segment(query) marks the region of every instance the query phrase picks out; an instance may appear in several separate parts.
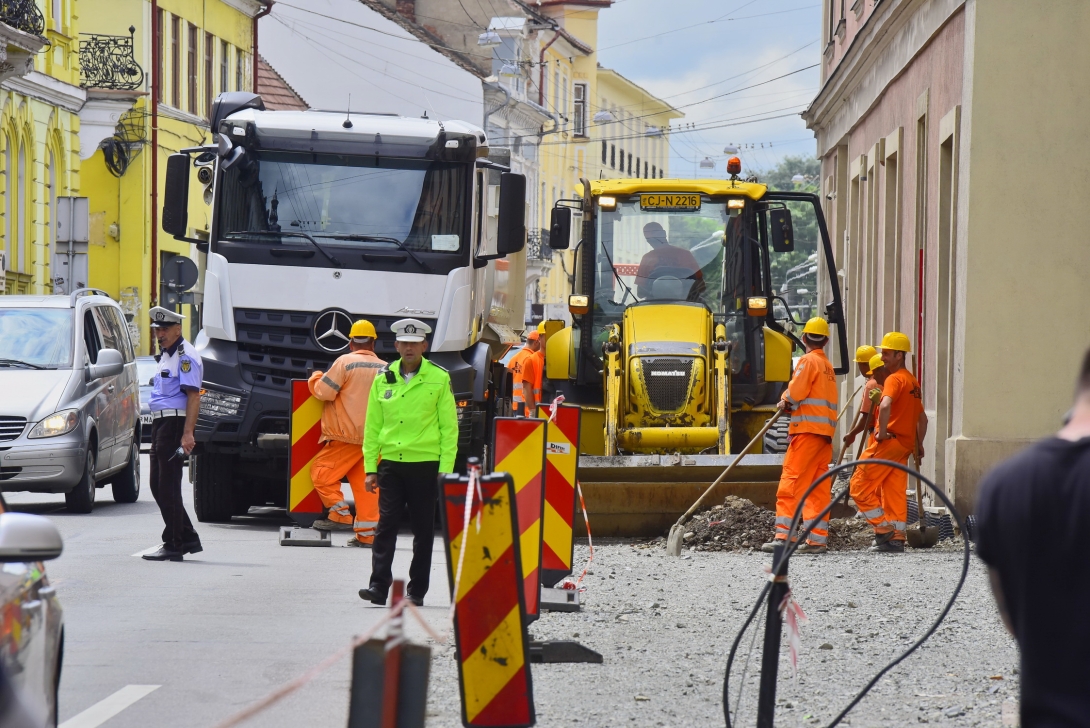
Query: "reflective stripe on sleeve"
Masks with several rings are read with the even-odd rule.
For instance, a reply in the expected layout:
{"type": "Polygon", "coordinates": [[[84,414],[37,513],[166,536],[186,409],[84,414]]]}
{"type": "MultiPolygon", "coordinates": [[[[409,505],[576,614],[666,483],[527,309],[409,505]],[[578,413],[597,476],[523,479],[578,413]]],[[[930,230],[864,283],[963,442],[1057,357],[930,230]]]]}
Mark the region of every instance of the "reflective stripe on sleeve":
{"type": "Polygon", "coordinates": [[[798,406],[799,402],[791,396],[789,392],[785,392],[784,399],[793,407],[798,406]]]}
{"type": "Polygon", "coordinates": [[[335,391],[339,392],[341,390],[341,386],[337,384],[327,376],[323,375],[321,379],[322,383],[328,386],[335,391]]]}
{"type": "Polygon", "coordinates": [[[351,370],[359,368],[380,369],[386,365],[382,362],[354,362],[346,365],[345,370],[351,370]]]}

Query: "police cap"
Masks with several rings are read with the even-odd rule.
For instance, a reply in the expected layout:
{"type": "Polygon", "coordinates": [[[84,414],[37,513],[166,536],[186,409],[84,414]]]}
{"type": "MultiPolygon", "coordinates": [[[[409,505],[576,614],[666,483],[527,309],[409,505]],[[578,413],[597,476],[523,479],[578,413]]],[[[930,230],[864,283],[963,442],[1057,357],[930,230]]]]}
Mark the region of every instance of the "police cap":
{"type": "Polygon", "coordinates": [[[151,319],[150,328],[164,328],[181,323],[185,316],[165,308],[157,306],[148,311],[151,319]]]}
{"type": "Polygon", "coordinates": [[[422,342],[426,340],[426,335],[432,332],[431,327],[419,320],[411,318],[396,321],[392,326],[397,341],[408,342],[422,342]]]}

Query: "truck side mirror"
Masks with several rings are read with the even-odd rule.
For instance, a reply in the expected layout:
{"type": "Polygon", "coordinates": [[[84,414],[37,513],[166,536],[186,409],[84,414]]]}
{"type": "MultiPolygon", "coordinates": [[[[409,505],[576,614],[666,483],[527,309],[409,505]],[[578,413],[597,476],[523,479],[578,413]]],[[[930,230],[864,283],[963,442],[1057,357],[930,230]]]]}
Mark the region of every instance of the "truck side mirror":
{"type": "Polygon", "coordinates": [[[790,211],[785,209],[774,209],[769,211],[770,229],[773,251],[779,253],[786,253],[793,252],[795,248],[791,216],[790,211]]]}
{"type": "Polygon", "coordinates": [[[163,198],[162,221],[162,227],[164,231],[176,237],[186,237],[188,222],[188,195],[189,189],[190,159],[187,154],[174,154],[169,156],[167,163],[165,188],[163,198]]]}
{"type": "Polygon", "coordinates": [[[565,207],[554,207],[551,212],[549,239],[548,243],[550,248],[556,250],[564,250],[569,248],[570,243],[572,216],[572,209],[565,207]]]}
{"type": "Polygon", "coordinates": [[[526,196],[526,176],[516,173],[505,172],[500,175],[500,194],[498,208],[497,239],[497,254],[506,255],[517,253],[523,250],[526,240],[526,222],[525,218],[526,196]]]}

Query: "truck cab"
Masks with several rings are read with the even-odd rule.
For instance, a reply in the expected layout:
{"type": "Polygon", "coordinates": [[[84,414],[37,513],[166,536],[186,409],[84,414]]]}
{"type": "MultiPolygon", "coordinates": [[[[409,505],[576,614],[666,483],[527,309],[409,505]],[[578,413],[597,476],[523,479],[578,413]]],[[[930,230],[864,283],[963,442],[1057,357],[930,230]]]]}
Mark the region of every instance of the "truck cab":
{"type": "Polygon", "coordinates": [[[170,158],[162,227],[176,237],[192,241],[203,255],[202,329],[194,343],[204,362],[204,390],[196,433],[199,448],[191,474],[195,488],[195,509],[200,520],[224,520],[255,505],[284,503],[287,489],[291,381],[328,368],[347,349],[351,322],[364,317],[377,327],[376,354],[389,361],[396,357],[392,323],[411,316],[430,325],[428,359],[449,371],[459,410],[461,455],[480,454],[497,401],[492,354],[484,329],[503,302],[522,299],[521,285],[508,297],[506,275],[497,276],[496,260],[519,254],[525,243],[525,180],[491,159],[484,131],[468,123],[355,112],[265,111],[259,95],[234,93],[219,96],[213,110],[214,145],[186,150],[170,158]],[[212,210],[208,240],[187,238],[188,174],[195,167],[212,210]]]}

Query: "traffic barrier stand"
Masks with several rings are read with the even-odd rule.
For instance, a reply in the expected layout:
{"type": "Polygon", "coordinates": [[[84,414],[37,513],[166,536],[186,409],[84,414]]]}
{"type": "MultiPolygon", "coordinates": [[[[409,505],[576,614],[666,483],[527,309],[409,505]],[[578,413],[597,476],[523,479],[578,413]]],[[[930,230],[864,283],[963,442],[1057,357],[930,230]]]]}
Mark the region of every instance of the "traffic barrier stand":
{"type": "Polygon", "coordinates": [[[471,458],[469,474],[440,476],[441,512],[451,598],[463,725],[520,728],[534,725],[536,721],[527,640],[519,532],[514,478],[506,472],[480,476],[480,464],[471,458]]]}
{"type": "MultiPolygon", "coordinates": [[[[320,440],[323,403],[311,395],[306,379],[291,380],[292,408],[289,427],[290,450],[289,455],[289,479],[287,499],[289,517],[299,526],[308,528],[323,514],[323,505],[311,479],[311,464],[322,448],[320,440]]],[[[301,534],[293,534],[286,540],[282,528],[281,535],[281,545],[309,545],[301,534]]]]}
{"type": "MultiPolygon", "coordinates": [[[[551,405],[538,405],[538,416],[547,420],[546,441],[545,500],[543,516],[543,536],[541,577],[543,608],[550,609],[557,605],[570,605],[568,590],[552,589],[573,571],[574,542],[574,526],[577,507],[575,489],[578,473],[578,444],[580,440],[580,407],[555,403],[551,405]],[[554,595],[552,591],[561,592],[554,595]]],[[[576,596],[574,611],[578,611],[578,597],[576,596]]]]}
{"type": "Polygon", "coordinates": [[[327,547],[332,546],[331,532],[293,526],[281,526],[279,533],[279,545],[286,546],[327,547]]]}
{"type": "Polygon", "coordinates": [[[348,728],[421,728],[425,727],[427,696],[431,655],[430,647],[405,641],[402,622],[403,613],[398,606],[404,600],[404,582],[395,579],[392,590],[391,613],[385,639],[371,639],[354,648],[353,657],[348,728]]]}
{"type": "Polygon", "coordinates": [[[530,623],[539,617],[540,587],[540,573],[542,553],[542,518],[544,506],[544,485],[546,420],[532,418],[494,418],[494,472],[511,474],[514,484],[516,497],[515,508],[517,516],[521,558],[521,573],[524,580],[525,620],[530,623]]]}

